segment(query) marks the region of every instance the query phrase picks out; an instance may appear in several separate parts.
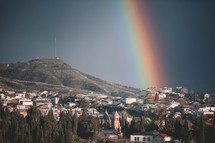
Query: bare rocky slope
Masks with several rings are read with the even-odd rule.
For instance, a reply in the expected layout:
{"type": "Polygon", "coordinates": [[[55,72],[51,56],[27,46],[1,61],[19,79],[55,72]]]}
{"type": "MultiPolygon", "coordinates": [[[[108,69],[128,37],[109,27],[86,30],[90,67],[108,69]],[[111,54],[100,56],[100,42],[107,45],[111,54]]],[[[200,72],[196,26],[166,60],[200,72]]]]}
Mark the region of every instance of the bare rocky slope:
{"type": "Polygon", "coordinates": [[[50,90],[59,90],[59,89],[68,91],[71,90],[75,90],[79,92],[84,91],[92,91],[100,93],[108,94],[114,96],[133,96],[139,94],[141,90],[134,88],[108,82],[81,72],[73,68],[60,59],[35,59],[28,62],[22,62],[6,64],[0,64],[0,86],[11,88],[20,89],[44,89],[46,88],[50,90]]]}

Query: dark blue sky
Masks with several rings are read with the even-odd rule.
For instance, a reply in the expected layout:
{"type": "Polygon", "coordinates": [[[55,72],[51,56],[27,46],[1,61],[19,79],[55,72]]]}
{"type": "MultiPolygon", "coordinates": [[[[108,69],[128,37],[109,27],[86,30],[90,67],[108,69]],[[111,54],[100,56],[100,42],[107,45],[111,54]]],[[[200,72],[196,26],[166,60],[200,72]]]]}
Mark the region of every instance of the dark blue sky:
{"type": "MultiPolygon", "coordinates": [[[[4,63],[22,61],[27,61],[36,58],[54,58],[54,38],[57,37],[57,56],[62,59],[73,67],[81,71],[109,81],[140,88],[132,78],[134,76],[128,74],[126,64],[122,58],[118,47],[121,46],[117,39],[118,36],[115,30],[113,11],[111,9],[112,2],[108,0],[42,0],[33,1],[25,0],[0,0],[0,62],[4,63]]],[[[171,81],[166,86],[183,86],[199,92],[215,92],[215,1],[181,0],[145,0],[143,3],[148,12],[149,18],[152,25],[155,38],[163,57],[166,67],[166,74],[171,81]]]]}

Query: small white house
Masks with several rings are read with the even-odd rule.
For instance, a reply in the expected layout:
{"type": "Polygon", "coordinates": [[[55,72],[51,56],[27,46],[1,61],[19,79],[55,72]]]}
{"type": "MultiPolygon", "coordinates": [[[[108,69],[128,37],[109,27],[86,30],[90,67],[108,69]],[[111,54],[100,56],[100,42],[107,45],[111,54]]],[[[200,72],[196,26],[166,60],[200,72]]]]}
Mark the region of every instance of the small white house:
{"type": "Polygon", "coordinates": [[[125,104],[131,104],[136,102],[136,98],[125,98],[125,104]]]}
{"type": "Polygon", "coordinates": [[[77,103],[73,102],[68,102],[67,104],[69,108],[77,106],[77,103]]]}
{"type": "Polygon", "coordinates": [[[0,94],[0,99],[2,100],[6,98],[5,94],[1,93],[3,94],[0,94]]]}
{"type": "Polygon", "coordinates": [[[160,93],[158,96],[159,100],[162,99],[166,98],[166,94],[164,93],[160,93]]]}
{"type": "Polygon", "coordinates": [[[160,88],[160,92],[163,93],[172,93],[172,88],[165,87],[161,87],[163,88],[160,88]]]}
{"type": "Polygon", "coordinates": [[[167,109],[178,107],[180,104],[181,103],[176,102],[173,100],[170,104],[168,108],[167,109]]]}
{"type": "Polygon", "coordinates": [[[29,106],[33,106],[33,102],[31,101],[22,101],[19,103],[22,103],[22,105],[29,106]]]}
{"type": "Polygon", "coordinates": [[[140,132],[132,134],[130,136],[130,141],[132,142],[139,143],[137,142],[143,143],[141,142],[148,143],[153,143],[154,142],[153,139],[155,135],[153,133],[145,132],[140,132]]]}
{"type": "Polygon", "coordinates": [[[142,107],[144,111],[146,111],[150,109],[155,108],[155,105],[153,104],[144,104],[142,107]]]}
{"type": "Polygon", "coordinates": [[[99,111],[98,113],[97,109],[93,108],[88,108],[84,110],[86,111],[85,112],[90,115],[94,116],[98,116],[99,115],[99,111]]]}

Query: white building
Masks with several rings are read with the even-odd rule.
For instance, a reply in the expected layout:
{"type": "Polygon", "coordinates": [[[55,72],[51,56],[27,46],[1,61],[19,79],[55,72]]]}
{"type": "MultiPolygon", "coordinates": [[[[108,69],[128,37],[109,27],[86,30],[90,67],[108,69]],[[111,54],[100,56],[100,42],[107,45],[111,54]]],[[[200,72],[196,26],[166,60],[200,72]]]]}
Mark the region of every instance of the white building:
{"type": "Polygon", "coordinates": [[[131,104],[136,102],[136,98],[125,98],[125,104],[131,104]]]}
{"type": "Polygon", "coordinates": [[[166,94],[164,93],[160,93],[158,96],[159,100],[162,99],[166,98],[166,94]]]}
{"type": "Polygon", "coordinates": [[[140,133],[135,133],[131,135],[130,136],[130,141],[132,142],[139,143],[137,142],[143,143],[141,142],[148,143],[153,143],[154,142],[153,139],[155,135],[151,133],[145,132],[138,132],[140,133]]]}
{"type": "Polygon", "coordinates": [[[23,105],[28,106],[33,106],[33,102],[31,101],[25,100],[27,101],[23,101],[19,102],[23,105]]]}
{"type": "Polygon", "coordinates": [[[51,98],[52,102],[56,105],[58,104],[60,98],[57,96],[51,98]]]}
{"type": "Polygon", "coordinates": [[[28,94],[30,98],[33,98],[40,95],[36,92],[31,92],[33,93],[28,93],[28,94]]]}
{"type": "Polygon", "coordinates": [[[1,93],[3,94],[0,94],[0,99],[2,100],[6,98],[5,94],[1,93]]]}
{"type": "Polygon", "coordinates": [[[98,113],[97,109],[93,108],[89,108],[85,109],[85,111],[88,115],[97,116],[99,115],[99,111],[98,113]]]}
{"type": "Polygon", "coordinates": [[[180,105],[180,103],[176,102],[173,100],[170,104],[168,108],[166,109],[174,108],[180,105]]]}
{"type": "Polygon", "coordinates": [[[131,135],[130,136],[130,141],[136,143],[163,143],[171,141],[171,137],[166,134],[155,134],[147,132],[138,132],[140,133],[135,133],[131,135]]]}
{"type": "Polygon", "coordinates": [[[148,111],[147,110],[155,108],[155,104],[144,104],[142,108],[143,108],[144,111],[148,111]]]}
{"type": "Polygon", "coordinates": [[[100,93],[97,97],[101,99],[107,98],[107,95],[101,94],[100,93]]]}
{"type": "Polygon", "coordinates": [[[161,87],[160,90],[161,93],[172,93],[172,88],[165,87],[161,87]]]}
{"type": "Polygon", "coordinates": [[[74,102],[68,102],[67,105],[69,108],[77,106],[78,104],[74,102]]]}
{"type": "Polygon", "coordinates": [[[209,99],[210,98],[210,94],[206,94],[208,93],[204,94],[204,100],[209,99]]]}
{"type": "Polygon", "coordinates": [[[27,91],[19,90],[21,91],[17,91],[16,95],[20,97],[21,97],[25,98],[26,92],[27,91]]]}

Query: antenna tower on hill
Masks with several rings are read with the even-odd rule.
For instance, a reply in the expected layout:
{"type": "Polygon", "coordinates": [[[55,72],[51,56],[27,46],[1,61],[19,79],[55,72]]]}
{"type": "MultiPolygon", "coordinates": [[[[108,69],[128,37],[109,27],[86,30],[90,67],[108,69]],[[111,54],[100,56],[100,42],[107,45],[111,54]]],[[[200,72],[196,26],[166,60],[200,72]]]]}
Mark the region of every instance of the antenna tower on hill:
{"type": "Polygon", "coordinates": [[[57,54],[56,43],[56,36],[54,40],[55,44],[55,58],[57,58],[57,54]]]}

